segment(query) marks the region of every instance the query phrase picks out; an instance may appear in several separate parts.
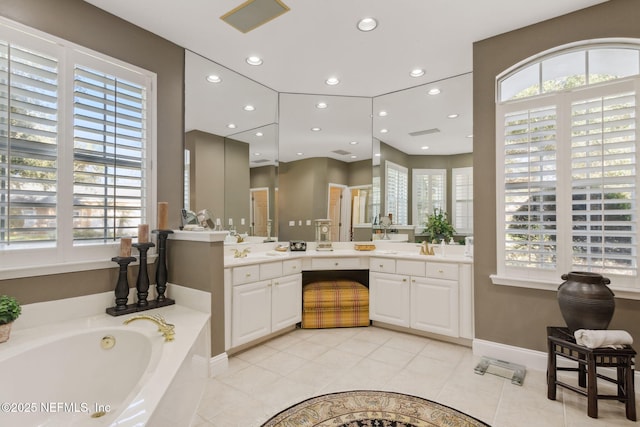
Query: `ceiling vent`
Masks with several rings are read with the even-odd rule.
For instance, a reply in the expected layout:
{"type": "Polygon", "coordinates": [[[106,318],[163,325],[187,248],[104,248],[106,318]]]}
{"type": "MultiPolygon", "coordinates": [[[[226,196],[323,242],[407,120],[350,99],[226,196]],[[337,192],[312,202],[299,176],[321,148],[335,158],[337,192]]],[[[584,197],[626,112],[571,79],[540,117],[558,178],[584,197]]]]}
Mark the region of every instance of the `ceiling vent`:
{"type": "Polygon", "coordinates": [[[279,0],[249,0],[220,17],[224,21],[241,32],[246,33],[285,13],[291,9],[279,0]]]}
{"type": "Polygon", "coordinates": [[[332,151],[333,153],[341,155],[346,155],[351,154],[350,152],[343,150],[339,149],[339,150],[332,151]]]}
{"type": "Polygon", "coordinates": [[[270,161],[267,159],[258,159],[260,160],[256,160],[252,161],[252,163],[257,164],[268,162],[270,161]]]}
{"type": "Polygon", "coordinates": [[[433,129],[429,129],[420,131],[410,132],[409,135],[414,137],[419,136],[427,135],[432,134],[438,133],[441,131],[437,128],[431,128],[433,129]]]}

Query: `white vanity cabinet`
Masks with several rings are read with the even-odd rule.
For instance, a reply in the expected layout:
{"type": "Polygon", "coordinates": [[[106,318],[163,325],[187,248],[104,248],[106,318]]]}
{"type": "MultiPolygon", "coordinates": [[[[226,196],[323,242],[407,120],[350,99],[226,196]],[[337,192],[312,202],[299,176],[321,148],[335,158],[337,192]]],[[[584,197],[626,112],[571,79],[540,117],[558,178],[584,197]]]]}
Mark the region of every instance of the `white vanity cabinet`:
{"type": "Polygon", "coordinates": [[[382,258],[372,257],[370,261],[370,318],[375,321],[453,337],[473,338],[472,290],[471,281],[471,264],[423,260],[382,258]]]}
{"type": "Polygon", "coordinates": [[[457,278],[457,265],[449,264],[455,271],[455,278],[444,279],[431,277],[413,277],[411,281],[411,328],[455,337],[459,337],[459,286],[457,278]]]}
{"type": "Polygon", "coordinates": [[[297,323],[301,321],[301,309],[302,287],[301,264],[300,260],[285,260],[287,261],[270,262],[227,268],[225,274],[225,280],[231,282],[224,285],[231,294],[230,309],[230,314],[227,318],[230,324],[226,325],[227,335],[226,345],[227,349],[245,344],[297,323]]]}

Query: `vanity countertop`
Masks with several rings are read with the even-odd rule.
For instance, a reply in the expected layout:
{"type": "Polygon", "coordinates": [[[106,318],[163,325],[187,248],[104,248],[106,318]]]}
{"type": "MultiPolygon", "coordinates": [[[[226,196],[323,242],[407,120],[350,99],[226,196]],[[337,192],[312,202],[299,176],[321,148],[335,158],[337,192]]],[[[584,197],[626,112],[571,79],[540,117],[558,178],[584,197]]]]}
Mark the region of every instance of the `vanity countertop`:
{"type": "Polygon", "coordinates": [[[277,244],[257,244],[225,245],[224,258],[224,266],[228,267],[275,262],[294,259],[327,258],[379,257],[437,262],[472,263],[474,258],[464,255],[464,246],[457,245],[453,246],[445,245],[445,256],[438,254],[439,246],[435,246],[436,255],[431,256],[419,255],[419,245],[408,243],[404,244],[396,243],[378,246],[376,241],[376,249],[371,251],[361,251],[353,249],[354,242],[334,242],[334,250],[328,251],[316,251],[311,241],[306,251],[296,252],[282,252],[274,250],[277,244]],[[234,258],[234,249],[241,250],[248,249],[249,253],[244,257],[234,258]]]}

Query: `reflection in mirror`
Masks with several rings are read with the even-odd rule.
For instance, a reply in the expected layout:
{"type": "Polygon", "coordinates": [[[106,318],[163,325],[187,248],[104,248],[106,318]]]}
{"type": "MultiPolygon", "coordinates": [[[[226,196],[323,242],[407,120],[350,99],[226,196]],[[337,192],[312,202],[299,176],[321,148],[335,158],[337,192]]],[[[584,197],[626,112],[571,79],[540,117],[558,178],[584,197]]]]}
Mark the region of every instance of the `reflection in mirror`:
{"type": "Polygon", "coordinates": [[[280,93],[279,98],[279,240],[300,240],[313,241],[315,237],[315,219],[329,219],[331,223],[330,238],[334,241],[344,241],[357,240],[354,235],[363,222],[370,233],[370,219],[372,215],[371,198],[371,98],[280,93]]]}
{"type": "Polygon", "coordinates": [[[240,234],[252,232],[251,191],[253,187],[250,168],[271,168],[269,183],[261,182],[260,187],[270,188],[268,214],[273,220],[276,211],[277,165],[277,92],[190,51],[185,52],[185,207],[193,212],[208,209],[217,227],[240,234]]]}
{"type": "MultiPolygon", "coordinates": [[[[418,241],[433,238],[423,232],[428,217],[436,209],[444,210],[456,229],[456,240],[464,240],[464,236],[472,233],[472,78],[471,73],[380,96],[373,99],[373,133],[374,139],[373,182],[381,216],[392,218],[391,235],[399,240],[418,241]]],[[[384,233],[379,218],[374,223],[374,239],[383,237],[384,233]]]]}

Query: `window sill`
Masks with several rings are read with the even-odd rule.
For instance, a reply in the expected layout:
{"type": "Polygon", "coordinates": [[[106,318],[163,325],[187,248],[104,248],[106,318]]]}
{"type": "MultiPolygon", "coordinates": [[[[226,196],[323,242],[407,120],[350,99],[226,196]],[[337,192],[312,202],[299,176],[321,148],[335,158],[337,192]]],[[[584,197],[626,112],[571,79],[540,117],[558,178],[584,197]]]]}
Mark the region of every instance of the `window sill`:
{"type": "MultiPolygon", "coordinates": [[[[91,260],[75,262],[63,263],[45,264],[37,266],[28,266],[12,268],[0,268],[0,280],[14,279],[48,275],[59,274],[113,268],[117,268],[117,264],[110,260],[100,259],[98,260],[91,260]]],[[[158,254],[150,254],[148,257],[148,264],[154,264],[158,254]]],[[[138,261],[129,264],[132,265],[139,265],[138,261]]]]}
{"type": "MultiPolygon", "coordinates": [[[[551,291],[556,292],[562,281],[555,283],[547,281],[503,276],[495,275],[490,275],[490,279],[494,285],[507,286],[551,291]]],[[[614,293],[616,298],[636,300],[640,300],[640,289],[620,288],[622,287],[608,286],[614,293]]]]}

